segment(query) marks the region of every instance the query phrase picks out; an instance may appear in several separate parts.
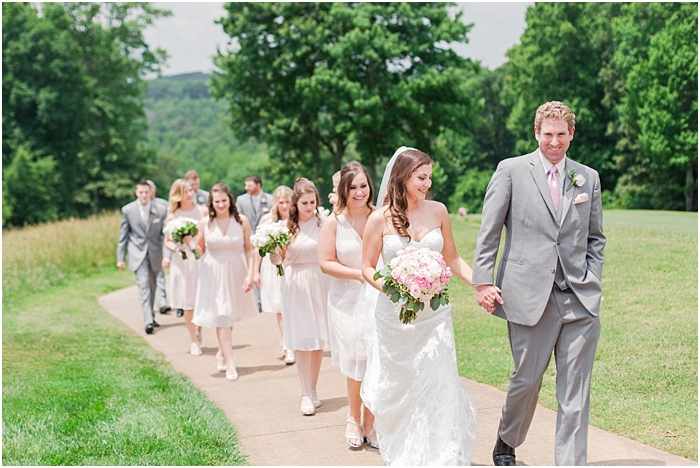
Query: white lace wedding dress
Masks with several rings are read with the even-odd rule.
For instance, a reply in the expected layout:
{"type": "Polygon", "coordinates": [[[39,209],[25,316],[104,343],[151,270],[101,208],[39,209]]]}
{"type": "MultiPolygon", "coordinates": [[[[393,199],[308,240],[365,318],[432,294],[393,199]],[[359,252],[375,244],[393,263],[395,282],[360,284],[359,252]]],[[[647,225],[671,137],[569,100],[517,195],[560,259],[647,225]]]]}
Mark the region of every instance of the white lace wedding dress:
{"type": "MultiPolygon", "coordinates": [[[[400,323],[398,306],[382,293],[377,296],[374,317],[368,316],[367,337],[369,344],[367,369],[361,392],[364,403],[376,417],[375,424],[381,455],[387,465],[469,465],[474,452],[477,433],[477,412],[475,403],[459,378],[456,360],[454,336],[450,304],[433,311],[428,305],[408,326],[400,323]]],[[[397,235],[388,235],[383,237],[382,260],[386,264],[402,249],[411,244],[440,252],[443,246],[442,234],[439,228],[426,235],[420,242],[410,241],[397,235]]],[[[369,290],[365,300],[372,301],[369,290]]]]}

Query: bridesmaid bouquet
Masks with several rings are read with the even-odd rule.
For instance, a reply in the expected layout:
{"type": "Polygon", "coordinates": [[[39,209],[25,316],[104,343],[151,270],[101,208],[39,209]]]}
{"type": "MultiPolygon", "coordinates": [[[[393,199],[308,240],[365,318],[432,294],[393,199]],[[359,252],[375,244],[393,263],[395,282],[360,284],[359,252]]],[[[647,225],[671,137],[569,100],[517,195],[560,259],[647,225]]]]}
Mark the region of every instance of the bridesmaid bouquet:
{"type": "MultiPolygon", "coordinates": [[[[274,253],[278,247],[284,250],[292,239],[292,236],[289,231],[286,221],[280,220],[275,223],[268,221],[258,226],[255,232],[250,238],[252,245],[257,248],[261,257],[265,257],[266,253],[274,253]]],[[[284,276],[284,271],[282,265],[276,265],[278,276],[284,276]]]]}
{"type": "MultiPolygon", "coordinates": [[[[179,217],[170,221],[163,230],[164,234],[168,235],[178,244],[183,245],[183,241],[184,237],[188,236],[195,237],[198,233],[198,229],[197,222],[193,219],[185,217],[179,217]]],[[[196,244],[193,239],[187,246],[194,255],[196,260],[201,256],[197,250],[196,244]]],[[[187,253],[182,249],[181,254],[183,260],[187,260],[187,253]]]]}
{"type": "Polygon", "coordinates": [[[399,251],[394,259],[374,274],[374,280],[383,279],[382,291],[389,295],[392,302],[400,304],[401,308],[399,318],[405,325],[416,319],[416,313],[423,309],[428,302],[433,310],[449,303],[449,297],[447,285],[452,274],[443,257],[440,253],[426,248],[418,248],[410,246],[405,249],[399,251]]]}

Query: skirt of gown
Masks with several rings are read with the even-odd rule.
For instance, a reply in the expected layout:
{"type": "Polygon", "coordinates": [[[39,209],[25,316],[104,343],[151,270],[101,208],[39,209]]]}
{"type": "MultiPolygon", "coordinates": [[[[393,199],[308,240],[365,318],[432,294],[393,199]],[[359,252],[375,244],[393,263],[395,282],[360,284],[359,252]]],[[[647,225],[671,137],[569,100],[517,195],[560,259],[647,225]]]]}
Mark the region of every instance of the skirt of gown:
{"type": "Polygon", "coordinates": [[[331,278],[328,296],[328,313],[330,328],[330,338],[332,365],[339,368],[344,376],[357,381],[363,381],[365,372],[367,359],[366,352],[366,344],[360,328],[361,324],[358,320],[357,304],[361,293],[363,284],[356,280],[331,278]]]}
{"type": "Polygon", "coordinates": [[[367,289],[367,304],[377,304],[369,310],[368,363],[361,391],[363,401],[376,417],[375,424],[381,455],[387,465],[421,466],[426,465],[469,465],[475,449],[477,432],[477,416],[476,405],[458,375],[451,311],[451,305],[443,306],[434,311],[427,306],[410,325],[400,323],[398,307],[386,296],[367,289]]]}
{"type": "Polygon", "coordinates": [[[281,277],[277,275],[277,270],[276,266],[272,264],[268,254],[262,260],[260,268],[260,274],[261,280],[260,293],[261,307],[263,312],[274,313],[281,313],[280,293],[281,283],[281,277]]]}
{"type": "Polygon", "coordinates": [[[177,309],[190,310],[194,309],[198,284],[200,265],[199,260],[195,259],[194,254],[186,249],[187,258],[183,260],[179,252],[172,253],[169,278],[169,304],[172,309],[177,309]]]}
{"type": "Polygon", "coordinates": [[[285,274],[282,278],[282,286],[281,290],[283,322],[283,337],[285,349],[306,351],[319,350],[328,350],[330,345],[329,338],[329,327],[327,313],[328,278],[321,270],[318,264],[306,266],[284,264],[285,274]]]}

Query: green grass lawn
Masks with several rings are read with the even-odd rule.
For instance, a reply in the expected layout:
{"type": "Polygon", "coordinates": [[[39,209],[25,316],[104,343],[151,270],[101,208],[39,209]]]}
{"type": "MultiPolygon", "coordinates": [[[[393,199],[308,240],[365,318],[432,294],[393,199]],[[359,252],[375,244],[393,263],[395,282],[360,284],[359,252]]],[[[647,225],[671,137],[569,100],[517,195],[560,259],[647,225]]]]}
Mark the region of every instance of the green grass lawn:
{"type": "MultiPolygon", "coordinates": [[[[66,245],[60,234],[87,230],[86,236],[108,236],[103,232],[119,224],[117,215],[88,220],[71,220],[3,234],[3,412],[2,465],[244,465],[246,460],[239,447],[236,432],[222,411],[186,378],[173,370],[160,353],[99,306],[97,299],[108,292],[134,284],[134,273],[99,268],[100,264],[114,264],[114,247],[87,250],[83,253],[56,253],[42,247],[47,231],[55,234],[53,246],[66,245]],[[17,263],[17,252],[41,252],[41,258],[23,258],[17,263]],[[59,273],[57,277],[35,270],[43,265],[59,273]],[[35,279],[39,284],[37,288],[29,287],[35,279]]],[[[110,242],[115,243],[117,230],[113,230],[110,242]]]]}
{"type": "MultiPolygon", "coordinates": [[[[601,313],[602,329],[595,362],[592,385],[591,424],[595,426],[678,455],[697,460],[698,436],[698,249],[698,213],[636,211],[605,211],[604,227],[607,238],[603,278],[604,298],[601,313]]],[[[473,289],[456,282],[450,289],[452,302],[460,373],[465,377],[506,390],[509,374],[513,370],[505,321],[488,315],[475,301],[473,289]]],[[[471,264],[480,222],[480,217],[471,215],[464,218],[452,218],[458,251],[471,264]]],[[[556,411],[554,359],[544,378],[540,401],[546,407],[556,411]]]]}

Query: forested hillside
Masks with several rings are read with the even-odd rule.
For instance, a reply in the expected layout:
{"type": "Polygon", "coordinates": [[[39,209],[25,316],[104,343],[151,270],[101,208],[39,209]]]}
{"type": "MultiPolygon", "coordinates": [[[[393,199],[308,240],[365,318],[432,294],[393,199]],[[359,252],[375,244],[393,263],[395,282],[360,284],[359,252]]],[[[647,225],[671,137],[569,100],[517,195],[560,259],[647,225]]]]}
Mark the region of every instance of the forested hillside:
{"type": "MultiPolygon", "coordinates": [[[[201,187],[206,191],[213,183],[222,182],[230,186],[234,194],[243,192],[244,178],[254,172],[265,176],[267,164],[267,152],[264,146],[253,141],[241,142],[234,137],[232,132],[225,122],[226,107],[224,103],[215,101],[208,91],[208,76],[200,72],[156,79],[148,81],[145,104],[148,127],[148,140],[157,152],[156,160],[159,171],[152,177],[159,188],[159,196],[167,199],[167,192],[172,181],[183,176],[188,169],[196,169],[202,177],[201,187]]],[[[266,181],[265,190],[270,189],[271,181],[266,181]]]]}

